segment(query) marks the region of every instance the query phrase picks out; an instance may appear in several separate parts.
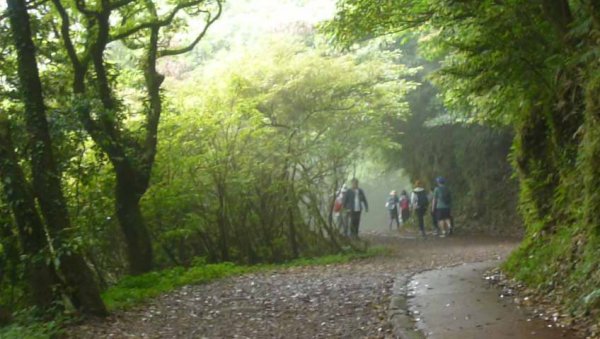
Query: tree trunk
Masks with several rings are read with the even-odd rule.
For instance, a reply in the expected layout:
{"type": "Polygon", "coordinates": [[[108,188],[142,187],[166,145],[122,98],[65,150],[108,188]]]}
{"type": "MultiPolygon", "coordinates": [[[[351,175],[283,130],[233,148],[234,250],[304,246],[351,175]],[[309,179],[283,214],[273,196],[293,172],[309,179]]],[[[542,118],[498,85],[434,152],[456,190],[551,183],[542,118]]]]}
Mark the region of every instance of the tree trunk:
{"type": "Polygon", "coordinates": [[[153,251],[150,236],[141,212],[140,204],[140,200],[143,194],[139,192],[139,188],[135,183],[137,178],[133,172],[122,168],[117,167],[116,170],[117,181],[116,186],[116,209],[117,217],[126,241],[128,259],[130,267],[130,273],[136,275],[148,272],[153,268],[153,251]]]}
{"type": "Polygon", "coordinates": [[[229,248],[229,230],[227,222],[225,207],[225,198],[226,191],[224,183],[219,182],[217,185],[217,193],[219,202],[219,206],[217,220],[219,231],[219,247],[221,254],[221,261],[227,261],[230,259],[229,248]]]}
{"type": "Polygon", "coordinates": [[[289,179],[288,186],[286,194],[288,217],[289,222],[288,227],[288,233],[293,260],[299,258],[299,247],[297,239],[297,235],[295,219],[294,211],[297,209],[296,201],[294,198],[295,193],[294,190],[294,182],[296,174],[296,165],[294,164],[291,176],[289,179]]]}
{"type": "Polygon", "coordinates": [[[0,163],[0,177],[9,206],[15,219],[23,254],[27,256],[26,263],[27,280],[32,292],[32,302],[42,309],[49,309],[56,299],[52,288],[58,281],[55,272],[51,266],[43,258],[49,256],[47,240],[42,221],[37,212],[33,195],[22,170],[18,163],[9,129],[9,123],[4,118],[0,118],[0,163]]]}
{"type": "Polygon", "coordinates": [[[61,176],[55,163],[46,115],[40,78],[35,55],[36,50],[32,38],[32,34],[25,0],[7,0],[11,29],[17,54],[18,70],[21,91],[25,107],[25,121],[29,138],[29,148],[31,152],[31,162],[34,194],[38,201],[50,235],[62,255],[58,258],[60,263],[59,268],[65,279],[67,293],[71,298],[74,306],[83,313],[99,315],[105,315],[106,311],[92,273],[81,254],[76,251],[62,251],[60,247],[64,240],[70,238],[70,231],[71,227],[65,200],[62,193],[61,176]]]}

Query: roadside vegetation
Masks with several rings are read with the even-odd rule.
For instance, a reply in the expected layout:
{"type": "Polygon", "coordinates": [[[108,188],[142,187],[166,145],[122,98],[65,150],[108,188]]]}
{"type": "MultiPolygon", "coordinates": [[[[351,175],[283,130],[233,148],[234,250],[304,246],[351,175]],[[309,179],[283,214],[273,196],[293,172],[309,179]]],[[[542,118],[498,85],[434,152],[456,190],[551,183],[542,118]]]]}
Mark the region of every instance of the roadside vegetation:
{"type": "MultiPolygon", "coordinates": [[[[600,135],[598,112],[599,68],[598,62],[600,9],[595,1],[516,1],[500,2],[478,1],[408,1],[376,2],[360,0],[344,0],[339,2],[337,16],[325,27],[341,45],[351,49],[362,41],[379,36],[417,34],[422,54],[438,62],[439,68],[429,76],[439,92],[448,115],[456,121],[502,130],[510,129],[513,139],[509,157],[519,184],[518,210],[525,226],[525,238],[519,250],[514,253],[505,267],[510,274],[565,307],[570,315],[587,318],[596,324],[600,318],[598,311],[600,291],[599,249],[600,205],[599,183],[600,135]]],[[[477,182],[479,175],[472,175],[467,180],[477,182]]]]}

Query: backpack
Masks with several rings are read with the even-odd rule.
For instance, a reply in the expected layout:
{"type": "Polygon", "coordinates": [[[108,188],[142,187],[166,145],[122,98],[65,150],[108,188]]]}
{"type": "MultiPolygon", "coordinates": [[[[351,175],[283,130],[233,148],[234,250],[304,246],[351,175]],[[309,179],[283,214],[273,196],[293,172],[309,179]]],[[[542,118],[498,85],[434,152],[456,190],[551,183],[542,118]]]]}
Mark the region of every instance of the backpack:
{"type": "Polygon", "coordinates": [[[336,199],[335,200],[333,208],[333,212],[339,212],[342,210],[343,204],[343,193],[340,193],[336,199]]]}
{"type": "Polygon", "coordinates": [[[451,206],[451,202],[452,202],[450,190],[446,187],[445,186],[441,186],[440,188],[439,186],[440,192],[440,198],[446,206],[451,206]]]}
{"type": "Polygon", "coordinates": [[[386,205],[388,209],[389,210],[391,211],[397,208],[398,198],[396,197],[389,197],[386,205]]]}
{"type": "Polygon", "coordinates": [[[417,208],[420,209],[426,209],[428,205],[429,201],[427,195],[427,194],[424,190],[422,191],[415,192],[415,193],[417,197],[417,208]]]}
{"type": "Polygon", "coordinates": [[[405,197],[403,197],[400,202],[401,208],[403,210],[408,210],[409,208],[409,199],[405,197]]]}

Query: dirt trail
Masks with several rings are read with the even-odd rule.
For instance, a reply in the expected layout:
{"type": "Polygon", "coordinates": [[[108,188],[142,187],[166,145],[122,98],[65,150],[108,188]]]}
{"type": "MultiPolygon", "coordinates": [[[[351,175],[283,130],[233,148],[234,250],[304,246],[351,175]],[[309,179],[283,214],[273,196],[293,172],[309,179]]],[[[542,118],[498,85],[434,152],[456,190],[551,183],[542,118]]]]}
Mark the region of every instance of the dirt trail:
{"type": "Polygon", "coordinates": [[[141,338],[366,338],[382,338],[391,337],[391,327],[387,320],[387,310],[394,278],[401,272],[415,272],[454,265],[466,262],[476,262],[504,258],[517,244],[516,240],[481,236],[420,239],[392,234],[370,234],[365,236],[373,243],[384,245],[392,249],[392,254],[384,257],[377,257],[341,265],[295,268],[226,279],[204,285],[188,286],[155,299],[135,309],[116,313],[106,320],[99,322],[89,322],[72,329],[69,335],[78,338],[141,338]]]}

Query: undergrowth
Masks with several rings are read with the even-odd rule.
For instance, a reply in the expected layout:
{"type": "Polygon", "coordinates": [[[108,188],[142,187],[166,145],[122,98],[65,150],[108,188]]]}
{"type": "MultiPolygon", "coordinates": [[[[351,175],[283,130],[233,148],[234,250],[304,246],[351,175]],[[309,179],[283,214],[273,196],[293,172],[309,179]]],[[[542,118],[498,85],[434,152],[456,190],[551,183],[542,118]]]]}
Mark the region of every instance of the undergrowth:
{"type": "Polygon", "coordinates": [[[600,252],[600,242],[594,232],[582,227],[564,228],[558,230],[551,236],[544,237],[533,235],[528,236],[521,245],[504,264],[505,271],[514,278],[524,283],[546,299],[556,304],[562,305],[563,310],[567,313],[569,317],[578,318],[583,321],[600,321],[600,273],[598,259],[600,252]]]}
{"type": "MultiPolygon", "coordinates": [[[[102,295],[103,300],[110,311],[129,308],[142,303],[147,300],[186,285],[201,284],[228,277],[251,273],[302,266],[315,266],[346,263],[355,260],[386,254],[388,249],[381,247],[372,247],[363,252],[352,252],[309,258],[303,258],[280,264],[262,264],[250,266],[237,265],[233,263],[206,264],[204,260],[196,260],[192,266],[186,268],[182,267],[176,267],[137,276],[128,276],[122,279],[115,285],[106,290],[102,295]]],[[[31,339],[59,337],[66,319],[44,322],[29,317],[22,316],[16,318],[14,323],[0,329],[0,338],[31,339]]]]}

